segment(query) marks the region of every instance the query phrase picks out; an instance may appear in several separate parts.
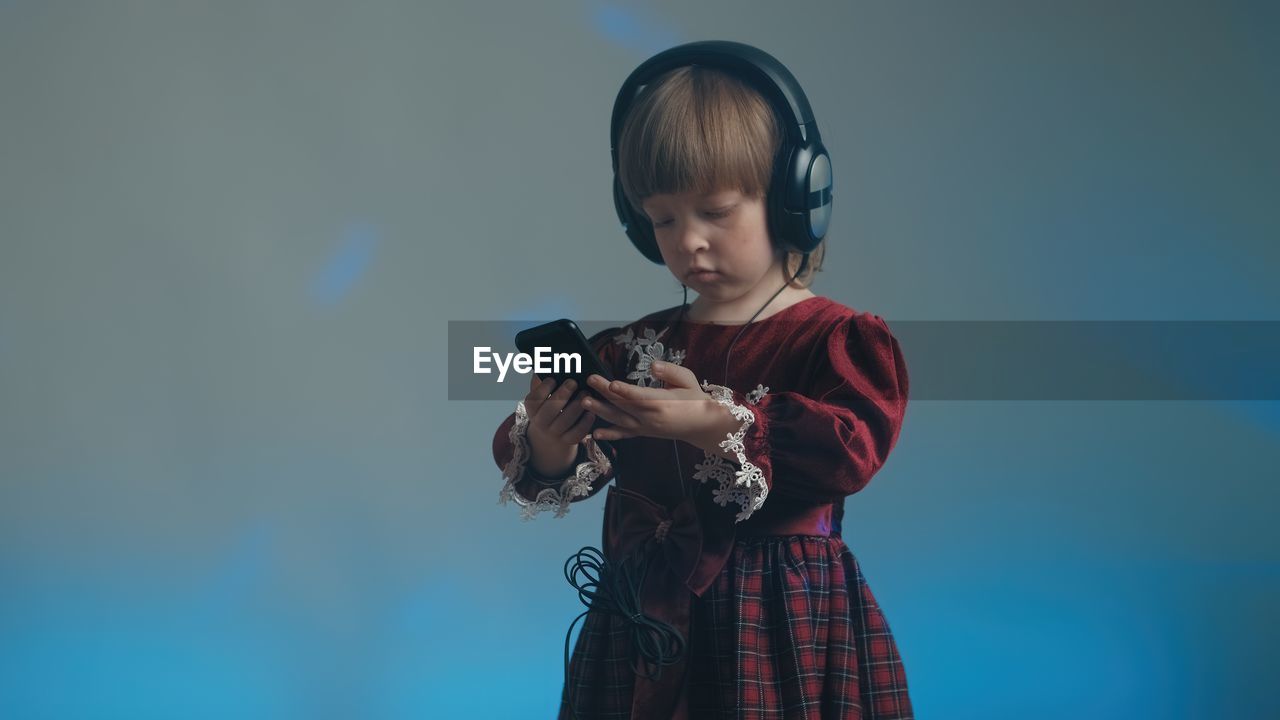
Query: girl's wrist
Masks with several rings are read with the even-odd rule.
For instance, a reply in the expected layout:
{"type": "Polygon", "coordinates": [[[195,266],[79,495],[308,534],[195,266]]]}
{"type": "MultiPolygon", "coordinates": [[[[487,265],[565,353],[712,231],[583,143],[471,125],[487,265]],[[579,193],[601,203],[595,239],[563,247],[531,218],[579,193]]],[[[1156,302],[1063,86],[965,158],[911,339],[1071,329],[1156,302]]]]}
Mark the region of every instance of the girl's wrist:
{"type": "Polygon", "coordinates": [[[545,472],[545,466],[540,469],[542,459],[536,452],[532,453],[526,468],[531,478],[543,483],[558,482],[568,476],[580,462],[585,461],[586,450],[585,446],[579,444],[566,450],[565,458],[569,458],[567,462],[563,462],[558,465],[559,470],[555,472],[545,472]],[[573,452],[572,456],[568,455],[569,450],[573,452]]]}
{"type": "Polygon", "coordinates": [[[706,453],[719,456],[727,460],[736,462],[737,458],[736,454],[726,451],[720,447],[720,443],[726,440],[741,427],[741,421],[734,417],[728,408],[708,396],[705,411],[709,418],[706,425],[707,431],[694,443],[706,453]]]}

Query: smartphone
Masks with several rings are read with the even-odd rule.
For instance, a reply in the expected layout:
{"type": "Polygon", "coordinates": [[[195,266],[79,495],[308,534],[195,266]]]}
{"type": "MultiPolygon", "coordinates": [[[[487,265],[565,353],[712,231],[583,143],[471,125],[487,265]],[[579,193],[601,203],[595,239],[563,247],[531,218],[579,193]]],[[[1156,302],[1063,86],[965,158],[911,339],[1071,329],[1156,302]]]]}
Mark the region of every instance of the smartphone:
{"type": "Polygon", "coordinates": [[[609,371],[603,365],[579,328],[573,321],[564,318],[521,331],[515,337],[516,346],[522,352],[534,357],[536,348],[550,348],[550,353],[543,352],[548,364],[552,363],[554,354],[575,353],[581,358],[581,372],[573,372],[571,368],[552,368],[553,372],[538,375],[553,377],[560,383],[569,378],[575,379],[580,387],[587,387],[587,378],[592,374],[598,374],[610,381],[614,379],[609,371]]]}
{"type": "MultiPolygon", "coordinates": [[[[521,352],[535,357],[536,348],[550,348],[549,352],[544,351],[545,363],[554,364],[554,354],[575,353],[581,358],[580,371],[574,372],[572,367],[551,368],[553,372],[537,373],[540,377],[554,377],[557,381],[557,387],[570,377],[576,381],[580,392],[584,390],[598,398],[599,394],[588,387],[587,378],[594,373],[610,381],[615,380],[609,370],[602,364],[578,326],[571,320],[562,318],[558,320],[521,331],[515,336],[515,344],[521,352]]],[[[597,416],[592,429],[609,427],[610,423],[597,416]]]]}

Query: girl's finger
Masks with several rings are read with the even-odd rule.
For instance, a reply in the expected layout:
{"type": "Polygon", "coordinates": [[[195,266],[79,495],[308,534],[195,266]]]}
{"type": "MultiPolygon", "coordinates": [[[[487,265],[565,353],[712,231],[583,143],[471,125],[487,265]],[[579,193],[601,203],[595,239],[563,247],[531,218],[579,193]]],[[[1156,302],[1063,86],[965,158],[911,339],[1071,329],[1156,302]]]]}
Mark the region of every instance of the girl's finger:
{"type": "Polygon", "coordinates": [[[593,397],[586,397],[583,402],[583,406],[588,410],[593,412],[611,424],[617,426],[630,426],[636,422],[635,418],[612,404],[593,397]]]}
{"type": "MultiPolygon", "coordinates": [[[[566,434],[571,427],[577,422],[582,412],[582,405],[583,393],[578,393],[573,399],[566,404],[552,420],[549,426],[551,432],[558,435],[566,434]]],[[[576,442],[576,439],[571,441],[576,442]]]]}
{"type": "Polygon", "coordinates": [[[599,429],[592,432],[593,438],[598,441],[608,441],[636,437],[637,433],[618,427],[609,427],[611,428],[599,429]]]}
{"type": "MultiPolygon", "coordinates": [[[[571,379],[567,379],[562,382],[543,400],[544,408],[543,412],[548,412],[552,414],[558,414],[572,397],[575,391],[575,382],[571,379]]],[[[554,383],[554,379],[548,381],[554,383]]]]}
{"type": "Polygon", "coordinates": [[[643,387],[615,381],[617,386],[610,385],[609,392],[620,398],[625,402],[635,404],[669,399],[672,390],[665,387],[661,388],[655,387],[643,387]]]}
{"type": "Polygon", "coordinates": [[[635,400],[635,395],[631,392],[640,387],[619,381],[613,381],[606,385],[605,390],[608,395],[619,399],[625,402],[635,400]]]}
{"type": "Polygon", "coordinates": [[[621,381],[615,381],[611,382],[598,375],[593,375],[588,378],[588,385],[599,392],[604,399],[613,402],[626,401],[628,396],[625,393],[627,388],[632,388],[636,387],[621,381]]]}
{"type": "Polygon", "coordinates": [[[580,443],[591,431],[591,427],[597,417],[589,411],[582,413],[578,422],[565,433],[564,442],[580,443]]]}
{"type": "MultiPolygon", "coordinates": [[[[671,389],[639,386],[617,380],[611,382],[601,378],[593,383],[589,378],[589,384],[599,392],[608,400],[618,405],[626,406],[670,399],[671,389]]],[[[595,379],[600,376],[591,376],[595,379]]]]}
{"type": "Polygon", "coordinates": [[[669,362],[656,362],[651,365],[651,373],[662,380],[664,388],[669,390],[674,389],[699,388],[700,386],[695,374],[689,368],[669,362]]]}
{"type": "MultiPolygon", "coordinates": [[[[524,400],[527,412],[531,417],[536,415],[538,411],[551,393],[554,382],[553,378],[545,378],[531,383],[532,387],[529,393],[524,400]]],[[[538,378],[535,374],[534,378],[538,378]]]]}

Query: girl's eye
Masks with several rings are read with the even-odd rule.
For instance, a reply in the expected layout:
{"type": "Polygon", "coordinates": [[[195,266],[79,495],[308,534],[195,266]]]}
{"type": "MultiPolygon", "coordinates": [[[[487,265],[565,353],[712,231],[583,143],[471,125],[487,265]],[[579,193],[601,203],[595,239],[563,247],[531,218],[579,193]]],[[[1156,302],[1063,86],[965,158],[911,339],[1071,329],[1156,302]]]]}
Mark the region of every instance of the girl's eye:
{"type": "MultiPolygon", "coordinates": [[[[722,219],[728,217],[732,212],[733,208],[729,208],[721,211],[709,211],[704,214],[708,217],[714,219],[722,219]]],[[[670,220],[652,223],[654,228],[658,228],[665,227],[671,223],[670,220]]]]}

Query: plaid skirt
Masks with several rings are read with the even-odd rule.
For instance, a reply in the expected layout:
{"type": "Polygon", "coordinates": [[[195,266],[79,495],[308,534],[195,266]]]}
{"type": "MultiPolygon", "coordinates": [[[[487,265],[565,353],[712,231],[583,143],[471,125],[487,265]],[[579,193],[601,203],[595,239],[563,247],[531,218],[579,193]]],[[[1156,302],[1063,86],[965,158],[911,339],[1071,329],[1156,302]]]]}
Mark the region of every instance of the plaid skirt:
{"type": "MultiPolygon", "coordinates": [[[[901,720],[913,718],[903,663],[886,620],[866,582],[857,561],[840,536],[789,535],[740,538],[719,577],[703,596],[694,600],[688,643],[689,663],[686,677],[690,714],[692,718],[746,718],[901,720]]],[[[560,720],[610,720],[630,717],[633,677],[629,621],[614,614],[593,611],[586,614],[570,663],[559,712],[560,720]]]]}

